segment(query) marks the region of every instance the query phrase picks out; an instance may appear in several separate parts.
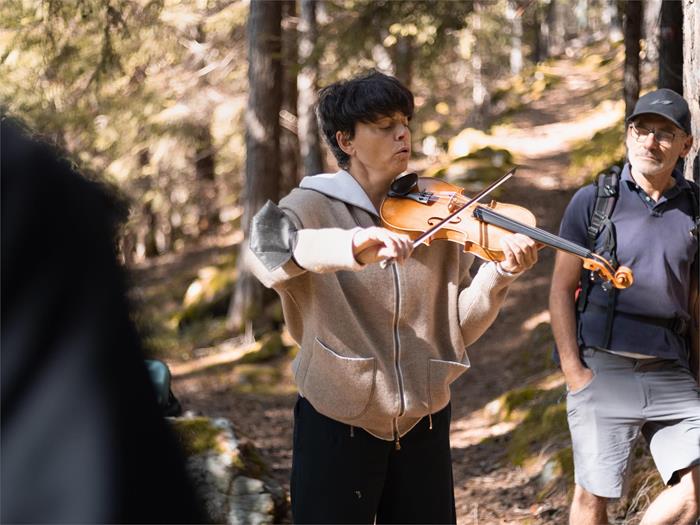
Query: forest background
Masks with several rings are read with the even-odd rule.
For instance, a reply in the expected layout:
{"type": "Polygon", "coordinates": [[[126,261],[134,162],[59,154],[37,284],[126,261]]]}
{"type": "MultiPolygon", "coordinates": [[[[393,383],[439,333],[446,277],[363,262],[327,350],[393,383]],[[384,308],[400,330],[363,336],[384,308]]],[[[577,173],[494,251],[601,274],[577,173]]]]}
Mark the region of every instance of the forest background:
{"type": "MultiPolygon", "coordinates": [[[[65,149],[83,172],[111,187],[128,204],[129,214],[118,241],[120,257],[132,274],[136,319],[150,355],[170,362],[185,406],[207,414],[224,413],[255,439],[283,485],[289,469],[289,435],[276,440],[254,429],[261,420],[289,426],[289,415],[277,417],[275,410],[289,407],[295,392],[286,367],[297,350],[284,329],[277,300],[252,279],[236,258],[252,216],[268,198],[276,201],[304,176],[337,169],[318,133],[312,109],[318,87],[371,68],[396,75],[416,93],[412,169],[477,190],[513,164],[530,163],[530,171],[506,196],[534,203],[553,232],[572,189],[623,158],[623,121],[642,90],[670,86],[690,99],[695,135],[700,137],[700,43],[700,15],[696,1],[530,0],[455,1],[287,0],[275,1],[209,0],[5,0],[0,8],[0,108],[65,149]],[[529,127],[550,124],[571,115],[559,132],[569,138],[566,152],[548,164],[535,151],[543,143],[522,133],[529,127]],[[591,126],[590,115],[609,117],[591,126]]],[[[476,442],[502,481],[517,470],[525,492],[499,494],[508,504],[482,512],[481,524],[517,512],[536,522],[562,522],[567,492],[571,486],[570,450],[561,427],[561,378],[548,360],[551,339],[546,313],[528,325],[526,338],[510,345],[511,350],[529,349],[539,366],[515,362],[507,377],[521,376],[518,382],[492,376],[486,379],[504,383],[480,396],[469,417],[485,418],[489,431],[476,442]],[[494,427],[506,429],[505,456],[493,456],[494,427]],[[533,419],[546,426],[532,429],[533,419]]],[[[632,522],[659,486],[647,457],[640,453],[641,476],[617,509],[620,522],[632,522]]],[[[511,305],[510,309],[544,307],[545,286],[524,302],[511,305]]],[[[685,168],[688,178],[698,169],[697,146],[685,168]]],[[[460,521],[469,523],[475,506],[460,506],[460,521]]],[[[465,482],[457,501],[472,493],[465,482]]]]}

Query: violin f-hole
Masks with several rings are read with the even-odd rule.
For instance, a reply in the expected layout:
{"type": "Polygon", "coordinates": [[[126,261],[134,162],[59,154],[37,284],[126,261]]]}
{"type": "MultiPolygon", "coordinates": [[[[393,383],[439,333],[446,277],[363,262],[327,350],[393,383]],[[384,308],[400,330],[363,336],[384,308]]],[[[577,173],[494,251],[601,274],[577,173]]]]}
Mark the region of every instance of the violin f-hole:
{"type": "MultiPolygon", "coordinates": [[[[427,219],[428,226],[432,226],[444,220],[444,217],[431,217],[427,219]]],[[[447,222],[453,224],[458,224],[462,221],[461,217],[458,216],[447,222]]]]}

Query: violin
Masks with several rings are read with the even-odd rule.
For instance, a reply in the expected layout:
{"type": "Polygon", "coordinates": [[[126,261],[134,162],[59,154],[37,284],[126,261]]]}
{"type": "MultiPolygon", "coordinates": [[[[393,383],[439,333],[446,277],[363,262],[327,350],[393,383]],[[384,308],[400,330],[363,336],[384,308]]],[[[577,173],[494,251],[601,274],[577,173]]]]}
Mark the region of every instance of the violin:
{"type": "Polygon", "coordinates": [[[514,169],[471,199],[465,195],[464,189],[438,179],[419,177],[414,173],[410,173],[395,180],[380,207],[380,217],[385,228],[407,235],[414,241],[414,248],[423,243],[429,245],[433,240],[442,239],[463,244],[465,252],[469,252],[482,259],[490,261],[502,261],[505,257],[500,245],[501,238],[512,233],[521,233],[544,245],[579,257],[583,263],[583,267],[597,274],[610,286],[620,289],[628,288],[634,282],[632,271],[624,266],[615,267],[608,260],[586,248],[536,227],[536,217],[527,209],[520,206],[492,201],[486,205],[476,202],[482,197],[514,174],[514,169]]]}

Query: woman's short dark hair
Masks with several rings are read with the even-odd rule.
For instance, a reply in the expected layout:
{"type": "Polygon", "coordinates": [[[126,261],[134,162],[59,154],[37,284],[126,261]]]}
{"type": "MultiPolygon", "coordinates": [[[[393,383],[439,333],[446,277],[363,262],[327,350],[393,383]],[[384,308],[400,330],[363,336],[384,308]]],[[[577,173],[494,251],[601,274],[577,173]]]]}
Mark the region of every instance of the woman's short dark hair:
{"type": "Polygon", "coordinates": [[[385,116],[390,116],[398,112],[410,119],[413,115],[414,105],[413,94],[394,77],[373,70],[349,80],[337,82],[320,90],[316,111],[320,128],[340,167],[344,169],[348,169],[350,157],[339,147],[335,132],[340,131],[347,134],[350,139],[354,137],[355,127],[358,122],[367,123],[374,122],[385,116]]]}

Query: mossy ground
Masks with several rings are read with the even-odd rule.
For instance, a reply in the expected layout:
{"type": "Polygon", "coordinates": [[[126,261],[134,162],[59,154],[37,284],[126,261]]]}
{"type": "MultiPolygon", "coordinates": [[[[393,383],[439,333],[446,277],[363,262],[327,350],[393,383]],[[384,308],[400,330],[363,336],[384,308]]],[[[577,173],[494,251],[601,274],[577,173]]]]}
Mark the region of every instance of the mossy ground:
{"type": "Polygon", "coordinates": [[[589,181],[593,181],[597,174],[607,169],[613,165],[622,165],[625,156],[624,135],[624,124],[621,120],[616,126],[597,132],[591,140],[583,141],[575,146],[572,151],[570,164],[566,175],[570,177],[583,178],[589,181]]]}
{"type": "Polygon", "coordinates": [[[216,450],[221,452],[218,448],[217,436],[219,436],[221,430],[213,425],[210,419],[202,417],[188,419],[178,419],[173,421],[173,425],[182,447],[188,456],[204,453],[209,450],[216,450]]]}
{"type": "Polygon", "coordinates": [[[141,334],[146,353],[152,357],[169,360],[187,360],[195,357],[195,349],[211,347],[231,337],[231,333],[226,324],[226,313],[235,277],[235,256],[231,251],[208,260],[208,265],[201,267],[179,267],[158,279],[140,282],[136,276],[132,293],[135,310],[135,320],[141,334]],[[208,270],[206,279],[202,278],[202,269],[208,270]]]}
{"type": "MultiPolygon", "coordinates": [[[[177,419],[172,422],[175,432],[184,451],[189,456],[210,452],[219,453],[225,452],[221,445],[222,429],[215,426],[211,419],[203,417],[177,419]]],[[[242,474],[257,479],[264,477],[269,475],[268,467],[255,446],[250,442],[244,439],[239,441],[237,449],[231,452],[232,465],[242,474]]]]}

